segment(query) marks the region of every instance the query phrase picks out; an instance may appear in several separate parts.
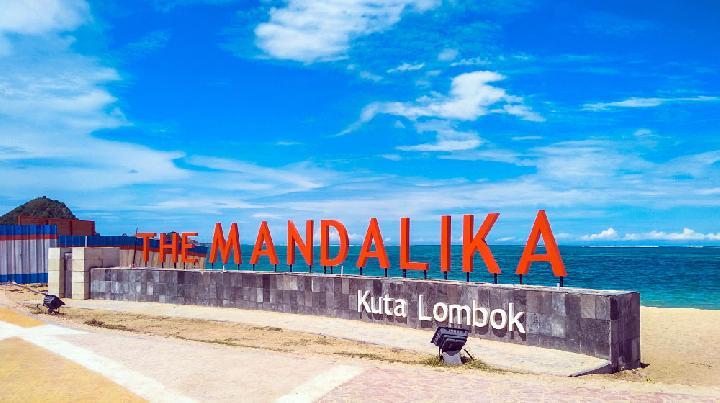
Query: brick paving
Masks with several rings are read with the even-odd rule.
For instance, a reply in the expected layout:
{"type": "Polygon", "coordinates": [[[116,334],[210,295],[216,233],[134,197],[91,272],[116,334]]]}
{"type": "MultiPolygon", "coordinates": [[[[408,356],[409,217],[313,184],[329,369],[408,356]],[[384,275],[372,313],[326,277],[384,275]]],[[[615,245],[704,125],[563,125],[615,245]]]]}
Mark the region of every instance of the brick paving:
{"type": "Polygon", "coordinates": [[[615,390],[605,387],[589,387],[523,380],[515,380],[509,377],[458,374],[450,372],[430,370],[408,370],[389,368],[373,368],[366,371],[352,380],[336,388],[322,398],[320,402],[344,402],[367,401],[371,395],[373,401],[391,402],[420,401],[480,401],[484,402],[507,401],[538,402],[548,401],[557,402],[686,402],[719,402],[720,398],[716,398],[679,393],[655,392],[642,392],[623,390],[615,390]]]}

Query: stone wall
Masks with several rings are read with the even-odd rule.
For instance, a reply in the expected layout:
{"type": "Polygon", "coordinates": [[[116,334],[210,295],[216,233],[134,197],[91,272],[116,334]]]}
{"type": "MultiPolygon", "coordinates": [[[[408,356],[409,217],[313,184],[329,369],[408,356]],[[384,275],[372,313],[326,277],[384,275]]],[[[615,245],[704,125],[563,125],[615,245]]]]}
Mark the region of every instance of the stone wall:
{"type": "Polygon", "coordinates": [[[161,269],[96,268],[91,270],[90,298],[259,309],[282,312],[319,315],[411,327],[432,329],[448,323],[418,320],[418,296],[422,294],[426,306],[431,308],[436,302],[470,305],[474,302],[489,309],[506,309],[513,303],[515,312],[526,312],[520,319],[527,333],[499,330],[489,327],[458,326],[470,329],[474,336],[495,340],[570,351],[607,359],[610,363],[606,371],[636,368],[640,363],[640,316],[639,296],[638,292],[605,291],[520,285],[500,285],[481,283],[360,276],[239,271],[200,271],[161,269]],[[358,291],[367,291],[376,297],[387,295],[407,300],[409,311],[406,318],[358,312],[358,291]]]}

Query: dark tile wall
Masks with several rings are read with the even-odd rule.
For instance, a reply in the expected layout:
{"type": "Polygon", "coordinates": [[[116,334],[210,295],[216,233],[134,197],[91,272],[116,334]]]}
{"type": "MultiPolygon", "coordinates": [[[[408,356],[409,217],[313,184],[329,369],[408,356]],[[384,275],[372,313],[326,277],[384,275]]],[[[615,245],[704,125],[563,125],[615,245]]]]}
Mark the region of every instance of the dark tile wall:
{"type": "Polygon", "coordinates": [[[463,325],[477,337],[562,350],[590,355],[610,360],[610,371],[635,368],[640,365],[640,316],[639,294],[635,292],[603,291],[518,285],[501,285],[450,281],[295,273],[236,271],[227,272],[159,269],[96,268],[91,270],[91,299],[139,301],[269,310],[282,312],[319,315],[428,329],[448,324],[418,320],[418,295],[423,295],[426,314],[431,315],[432,306],[437,302],[472,306],[472,300],[489,310],[500,308],[506,310],[512,301],[516,312],[526,312],[520,319],[527,333],[494,329],[488,325],[481,328],[463,325]],[[407,300],[409,304],[407,318],[357,312],[358,291],[370,290],[373,297],[388,296],[407,300]]]}

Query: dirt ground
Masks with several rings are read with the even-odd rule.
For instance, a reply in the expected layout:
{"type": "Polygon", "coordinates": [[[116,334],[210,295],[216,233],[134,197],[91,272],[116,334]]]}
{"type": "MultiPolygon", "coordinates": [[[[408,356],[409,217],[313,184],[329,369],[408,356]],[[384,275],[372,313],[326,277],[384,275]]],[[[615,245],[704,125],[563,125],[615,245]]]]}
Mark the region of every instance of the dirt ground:
{"type": "MultiPolygon", "coordinates": [[[[368,343],[342,339],[266,326],[261,327],[228,322],[130,314],[111,311],[95,310],[63,307],[60,314],[47,315],[44,307],[38,306],[41,296],[19,287],[2,286],[2,292],[20,308],[47,321],[63,324],[70,324],[74,327],[85,328],[89,327],[182,339],[228,346],[252,348],[290,353],[327,355],[398,363],[437,366],[441,363],[434,357],[412,351],[386,347],[368,343]]],[[[470,370],[477,369],[501,372],[478,362],[466,367],[470,370]]],[[[45,291],[44,287],[34,287],[38,291],[45,291]]]]}
{"type": "MultiPolygon", "coordinates": [[[[430,366],[435,366],[439,364],[436,358],[411,351],[271,327],[259,327],[235,323],[129,314],[107,311],[70,308],[63,308],[61,315],[47,316],[42,309],[35,308],[42,297],[14,286],[1,286],[0,291],[21,308],[36,315],[41,315],[42,319],[66,323],[76,327],[91,327],[108,331],[122,331],[176,338],[230,346],[245,347],[291,353],[365,359],[383,362],[430,366]]],[[[645,367],[610,375],[590,375],[582,378],[603,381],[630,381],[640,383],[680,384],[716,387],[720,386],[720,351],[715,344],[720,328],[720,311],[688,309],[673,309],[641,307],[641,356],[645,367]]],[[[498,372],[479,361],[471,366],[463,366],[461,370],[473,371],[480,370],[498,372]]]]}

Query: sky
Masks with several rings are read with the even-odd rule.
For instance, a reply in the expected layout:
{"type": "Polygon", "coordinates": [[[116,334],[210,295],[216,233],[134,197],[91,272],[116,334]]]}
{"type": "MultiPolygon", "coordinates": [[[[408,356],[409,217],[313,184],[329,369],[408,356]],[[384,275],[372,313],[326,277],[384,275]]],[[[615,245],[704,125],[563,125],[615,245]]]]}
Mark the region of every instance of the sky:
{"type": "Polygon", "coordinates": [[[453,238],[460,239],[463,214],[501,213],[487,241],[497,244],[524,244],[538,209],[545,209],[559,244],[603,245],[720,245],[720,3],[713,1],[609,1],[597,2],[501,0],[475,1],[410,0],[248,1],[214,0],[99,1],[73,0],[0,1],[0,210],[5,211],[41,194],[66,202],[79,218],[97,220],[97,230],[106,235],[147,231],[196,231],[207,241],[216,222],[238,222],[243,243],[253,243],[259,223],[266,219],[279,244],[285,237],[287,220],[338,219],[347,225],[352,243],[361,241],[371,217],[377,217],[387,243],[397,243],[401,217],[411,217],[413,243],[438,243],[441,215],[453,215],[453,238]]]}

